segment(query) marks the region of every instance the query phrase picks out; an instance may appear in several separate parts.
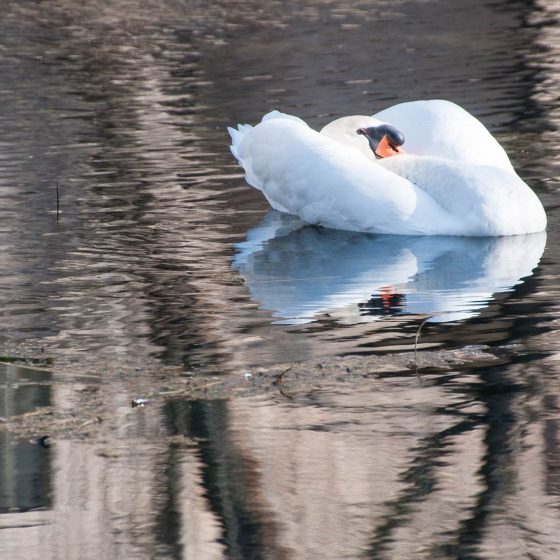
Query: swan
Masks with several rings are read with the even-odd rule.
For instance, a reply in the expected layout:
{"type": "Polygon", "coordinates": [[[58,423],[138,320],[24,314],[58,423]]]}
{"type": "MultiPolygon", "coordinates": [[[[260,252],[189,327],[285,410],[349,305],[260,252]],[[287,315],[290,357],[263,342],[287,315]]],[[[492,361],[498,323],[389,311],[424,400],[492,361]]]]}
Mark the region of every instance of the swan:
{"type": "Polygon", "coordinates": [[[312,129],[300,118],[275,111],[268,113],[257,126],[243,125],[228,129],[232,140],[231,151],[245,172],[246,181],[264,194],[273,209],[296,216],[308,224],[358,232],[411,235],[499,236],[540,232],[546,228],[546,216],[542,205],[535,193],[515,172],[506,153],[481,122],[453,102],[441,100],[403,102],[371,116],[345,116],[328,124],[319,132],[312,129]]]}

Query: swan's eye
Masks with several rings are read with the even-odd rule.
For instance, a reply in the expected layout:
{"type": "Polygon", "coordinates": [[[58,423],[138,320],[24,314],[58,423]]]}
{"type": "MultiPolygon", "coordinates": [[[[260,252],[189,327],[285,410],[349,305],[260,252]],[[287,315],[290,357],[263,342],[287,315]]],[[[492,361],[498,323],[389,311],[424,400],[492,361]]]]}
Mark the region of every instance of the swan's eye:
{"type": "Polygon", "coordinates": [[[400,146],[404,144],[404,137],[402,133],[393,127],[389,125],[386,129],[387,136],[391,147],[396,147],[400,146]]]}

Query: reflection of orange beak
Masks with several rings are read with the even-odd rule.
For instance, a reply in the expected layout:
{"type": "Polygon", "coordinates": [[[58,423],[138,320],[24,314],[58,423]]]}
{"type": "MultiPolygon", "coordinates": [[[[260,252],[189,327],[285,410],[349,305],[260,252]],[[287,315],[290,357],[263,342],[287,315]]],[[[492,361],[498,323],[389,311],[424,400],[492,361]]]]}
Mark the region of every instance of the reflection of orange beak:
{"type": "Polygon", "coordinates": [[[401,146],[396,146],[390,143],[387,135],[384,135],[377,146],[376,153],[377,156],[383,158],[390,157],[406,153],[401,146]]]}
{"type": "MultiPolygon", "coordinates": [[[[396,293],[392,287],[382,287],[379,289],[382,303],[384,309],[390,309],[392,302],[393,297],[396,293]]],[[[395,153],[391,155],[396,155],[395,153]]]]}

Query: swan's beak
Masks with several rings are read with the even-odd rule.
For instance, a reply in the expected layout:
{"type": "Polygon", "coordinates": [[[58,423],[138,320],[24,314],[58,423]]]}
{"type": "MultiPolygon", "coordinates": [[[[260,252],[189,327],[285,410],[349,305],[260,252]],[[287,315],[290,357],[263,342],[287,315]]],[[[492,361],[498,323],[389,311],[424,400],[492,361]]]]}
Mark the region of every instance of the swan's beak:
{"type": "Polygon", "coordinates": [[[359,135],[364,135],[367,139],[371,149],[377,158],[380,159],[405,153],[401,146],[405,143],[404,135],[394,127],[388,124],[381,124],[383,125],[365,128],[361,128],[356,131],[359,135]]]}
{"type": "Polygon", "coordinates": [[[380,141],[378,145],[377,150],[374,152],[382,158],[389,157],[405,153],[404,149],[400,146],[393,144],[390,140],[386,134],[380,141]]]}

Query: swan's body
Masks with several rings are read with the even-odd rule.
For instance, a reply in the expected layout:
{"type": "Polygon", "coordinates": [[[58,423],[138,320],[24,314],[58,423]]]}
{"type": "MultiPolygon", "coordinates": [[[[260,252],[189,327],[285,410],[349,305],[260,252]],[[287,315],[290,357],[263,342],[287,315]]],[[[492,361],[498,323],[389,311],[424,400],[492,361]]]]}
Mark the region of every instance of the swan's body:
{"type": "Polygon", "coordinates": [[[276,112],[268,113],[256,127],[241,125],[238,130],[230,129],[233,153],[245,170],[247,183],[262,191],[273,208],[296,215],[307,223],[343,230],[410,235],[448,235],[493,236],[530,233],[545,230],[547,217],[537,196],[515,173],[505,152],[480,122],[458,106],[446,101],[418,101],[394,106],[372,117],[347,117],[327,125],[319,134],[300,119],[276,112]],[[356,133],[357,127],[372,127],[387,121],[404,133],[406,154],[377,161],[364,137],[356,133]]]}

